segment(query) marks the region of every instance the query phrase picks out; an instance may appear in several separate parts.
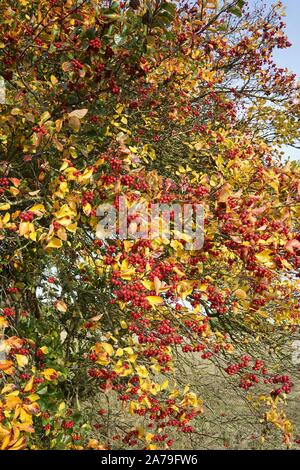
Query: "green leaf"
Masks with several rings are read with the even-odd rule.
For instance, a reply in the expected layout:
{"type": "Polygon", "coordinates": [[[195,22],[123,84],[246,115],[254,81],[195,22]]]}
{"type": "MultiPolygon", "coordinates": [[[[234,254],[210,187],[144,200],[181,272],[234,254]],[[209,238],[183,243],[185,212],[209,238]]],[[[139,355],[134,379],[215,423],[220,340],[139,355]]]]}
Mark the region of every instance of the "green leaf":
{"type": "Polygon", "coordinates": [[[240,8],[232,7],[234,8],[229,9],[229,12],[235,15],[235,16],[242,17],[242,13],[240,8]]]}
{"type": "Polygon", "coordinates": [[[174,13],[176,9],[176,5],[174,3],[170,2],[164,2],[160,5],[160,9],[169,11],[169,12],[173,14],[174,13]]]}
{"type": "Polygon", "coordinates": [[[87,30],[84,35],[86,37],[89,39],[94,39],[95,37],[95,29],[93,28],[91,28],[87,30]]]}

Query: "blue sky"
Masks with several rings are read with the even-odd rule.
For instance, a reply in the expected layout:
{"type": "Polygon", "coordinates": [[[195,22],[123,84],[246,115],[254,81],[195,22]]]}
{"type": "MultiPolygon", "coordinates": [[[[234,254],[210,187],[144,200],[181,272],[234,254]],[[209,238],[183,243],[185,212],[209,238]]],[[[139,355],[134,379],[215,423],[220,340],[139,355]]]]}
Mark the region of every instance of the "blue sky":
{"type": "MultiPolygon", "coordinates": [[[[274,55],[275,60],[281,67],[287,67],[292,71],[297,74],[300,81],[300,0],[282,0],[282,2],[286,8],[286,16],[284,20],[287,26],[286,31],[290,41],[293,44],[291,48],[276,51],[274,55]]],[[[300,150],[293,149],[292,147],[289,147],[285,150],[287,155],[294,159],[300,160],[300,150]]],[[[262,3],[266,5],[267,8],[276,2],[273,0],[249,0],[249,4],[258,4],[262,3]]]]}

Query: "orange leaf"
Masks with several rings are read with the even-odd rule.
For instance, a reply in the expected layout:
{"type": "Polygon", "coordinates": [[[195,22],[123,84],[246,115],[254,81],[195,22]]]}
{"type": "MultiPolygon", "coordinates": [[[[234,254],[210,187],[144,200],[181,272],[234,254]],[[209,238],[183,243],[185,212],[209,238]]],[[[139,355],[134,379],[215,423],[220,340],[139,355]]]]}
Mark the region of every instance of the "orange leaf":
{"type": "Polygon", "coordinates": [[[14,367],[14,363],[12,361],[8,360],[0,360],[0,370],[3,370],[6,374],[11,375],[13,374],[15,370],[14,367]]]}
{"type": "Polygon", "coordinates": [[[66,312],[68,308],[65,302],[61,300],[57,300],[59,301],[56,301],[54,305],[56,309],[63,313],[65,313],[66,312]]]}

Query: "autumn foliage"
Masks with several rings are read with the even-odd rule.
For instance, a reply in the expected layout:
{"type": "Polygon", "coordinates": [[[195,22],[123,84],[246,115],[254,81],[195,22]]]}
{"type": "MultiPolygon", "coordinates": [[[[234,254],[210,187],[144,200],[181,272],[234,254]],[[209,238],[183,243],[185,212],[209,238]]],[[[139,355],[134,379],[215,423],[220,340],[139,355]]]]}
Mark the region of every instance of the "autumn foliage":
{"type": "MultiPolygon", "coordinates": [[[[202,447],[201,427],[209,422],[211,393],[206,386],[207,376],[213,372],[222,382],[222,395],[232,393],[244,400],[256,424],[260,446],[271,437],[274,446],[294,446],[292,418],[283,409],[295,386],[297,367],[291,360],[291,342],[298,338],[300,321],[298,272],[300,264],[299,209],[299,164],[282,161],[281,145],[296,145],[299,140],[299,95],[295,75],[277,67],[273,60],[273,49],[289,47],[280,4],[268,11],[249,8],[243,0],[183,2],[156,0],[117,1],[89,0],[0,0],[0,72],[6,85],[6,103],[1,105],[0,158],[0,447],[4,449],[167,449],[181,445],[202,447]],[[132,237],[101,240],[96,237],[98,205],[108,203],[118,208],[119,195],[127,196],[127,203],[201,204],[204,209],[204,244],[202,250],[186,250],[187,236],[138,239],[138,223],[134,215],[128,222],[132,237]]],[[[220,416],[218,444],[224,425],[220,416]]]]}

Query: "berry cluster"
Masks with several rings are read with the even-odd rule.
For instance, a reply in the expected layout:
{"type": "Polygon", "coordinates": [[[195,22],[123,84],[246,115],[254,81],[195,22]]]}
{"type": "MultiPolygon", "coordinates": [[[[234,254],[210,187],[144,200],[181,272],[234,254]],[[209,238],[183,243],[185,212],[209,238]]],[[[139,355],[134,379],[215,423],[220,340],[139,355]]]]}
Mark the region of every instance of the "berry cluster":
{"type": "Polygon", "coordinates": [[[109,83],[109,86],[112,93],[117,95],[118,94],[121,92],[121,88],[117,85],[115,80],[112,79],[109,83]]]}
{"type": "Polygon", "coordinates": [[[62,427],[67,430],[70,429],[72,429],[73,428],[75,423],[73,422],[75,421],[70,420],[69,421],[65,421],[62,423],[62,427]]]}
{"type": "Polygon", "coordinates": [[[41,135],[45,135],[47,134],[47,130],[45,126],[43,125],[41,126],[36,126],[32,127],[32,131],[41,135]]]}
{"type": "Polygon", "coordinates": [[[239,386],[245,390],[247,390],[259,382],[259,381],[258,377],[254,374],[246,374],[241,380],[239,386]]]}
{"type": "Polygon", "coordinates": [[[139,307],[148,311],[151,307],[149,303],[146,298],[145,290],[140,282],[133,282],[127,285],[123,285],[119,290],[115,290],[113,293],[119,301],[122,301],[130,304],[135,307],[139,307]]]}
{"type": "Polygon", "coordinates": [[[282,384],[282,386],[278,388],[273,390],[271,393],[272,396],[277,396],[283,393],[287,394],[291,393],[293,387],[293,383],[290,381],[290,377],[288,375],[284,375],[280,376],[281,375],[277,375],[273,377],[272,377],[265,381],[265,383],[278,384],[282,384]]]}
{"type": "Polygon", "coordinates": [[[20,219],[24,222],[32,222],[32,221],[34,218],[34,213],[30,211],[26,211],[28,212],[22,212],[20,215],[20,219]]]}
{"type": "Polygon", "coordinates": [[[7,177],[3,177],[1,178],[0,179],[0,187],[5,188],[7,188],[8,187],[10,183],[8,178],[7,177]]]}
{"type": "Polygon", "coordinates": [[[16,287],[10,287],[6,289],[8,293],[18,293],[19,291],[20,290],[16,287]]]}
{"type": "Polygon", "coordinates": [[[83,194],[82,203],[83,207],[86,203],[92,203],[94,199],[94,196],[93,191],[88,191],[83,194]]]}
{"type": "Polygon", "coordinates": [[[83,69],[83,64],[79,61],[75,59],[72,59],[71,62],[73,70],[78,71],[83,69]]]}
{"type": "Polygon", "coordinates": [[[102,46],[102,45],[101,41],[97,38],[90,40],[89,43],[89,48],[94,52],[98,52],[102,46]]]}
{"type": "Polygon", "coordinates": [[[16,313],[13,309],[9,307],[5,307],[4,309],[3,307],[3,315],[7,317],[15,317],[16,313]]]}

